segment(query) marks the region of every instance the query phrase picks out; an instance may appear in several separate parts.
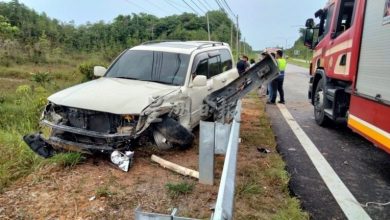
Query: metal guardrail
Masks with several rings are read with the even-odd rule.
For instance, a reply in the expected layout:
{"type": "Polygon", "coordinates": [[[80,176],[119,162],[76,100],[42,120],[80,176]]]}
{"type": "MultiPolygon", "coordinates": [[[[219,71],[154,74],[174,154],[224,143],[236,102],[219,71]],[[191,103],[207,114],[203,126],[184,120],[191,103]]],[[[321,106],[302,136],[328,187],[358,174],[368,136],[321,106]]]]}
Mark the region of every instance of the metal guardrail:
{"type": "Polygon", "coordinates": [[[221,178],[219,190],[215,209],[214,213],[212,217],[213,220],[228,220],[233,219],[234,198],[235,186],[235,182],[237,162],[237,157],[239,142],[239,134],[241,118],[241,100],[239,100],[236,109],[229,137],[229,140],[226,153],[223,170],[221,178]]]}
{"type": "MultiPolygon", "coordinates": [[[[218,194],[214,212],[211,216],[211,220],[231,220],[233,218],[235,183],[237,161],[237,157],[239,142],[239,134],[241,118],[241,100],[239,100],[236,107],[232,124],[223,124],[216,122],[205,122],[201,121],[200,125],[199,168],[199,181],[204,184],[208,184],[213,185],[214,179],[214,154],[225,154],[225,158],[218,194]]],[[[176,208],[170,215],[144,212],[138,207],[135,212],[135,220],[195,220],[195,219],[176,216],[177,212],[176,208]]]]}

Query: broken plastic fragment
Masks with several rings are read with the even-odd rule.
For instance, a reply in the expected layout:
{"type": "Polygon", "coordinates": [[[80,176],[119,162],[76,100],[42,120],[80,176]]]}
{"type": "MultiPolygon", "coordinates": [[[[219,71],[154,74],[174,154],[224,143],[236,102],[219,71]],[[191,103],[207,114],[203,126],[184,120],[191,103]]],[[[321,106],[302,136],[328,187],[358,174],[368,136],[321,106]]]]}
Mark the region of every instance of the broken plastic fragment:
{"type": "Polygon", "coordinates": [[[117,151],[113,151],[111,155],[111,161],[116,165],[122,170],[126,172],[128,171],[129,166],[130,166],[133,159],[134,153],[135,152],[129,151],[125,151],[125,153],[123,153],[119,151],[115,150],[117,151]]]}
{"type": "Polygon", "coordinates": [[[258,147],[257,150],[261,153],[267,154],[272,152],[271,151],[267,149],[262,147],[258,147]]]}

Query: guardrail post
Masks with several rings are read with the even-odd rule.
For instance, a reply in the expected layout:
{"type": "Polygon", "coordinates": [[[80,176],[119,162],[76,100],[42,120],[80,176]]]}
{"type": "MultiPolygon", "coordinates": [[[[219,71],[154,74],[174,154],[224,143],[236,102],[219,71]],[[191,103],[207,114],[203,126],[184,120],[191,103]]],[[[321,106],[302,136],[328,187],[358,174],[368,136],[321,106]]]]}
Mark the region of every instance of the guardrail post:
{"type": "Polygon", "coordinates": [[[214,159],[215,137],[215,122],[210,122],[200,121],[200,125],[199,146],[199,182],[205,184],[214,185],[214,159]]]}

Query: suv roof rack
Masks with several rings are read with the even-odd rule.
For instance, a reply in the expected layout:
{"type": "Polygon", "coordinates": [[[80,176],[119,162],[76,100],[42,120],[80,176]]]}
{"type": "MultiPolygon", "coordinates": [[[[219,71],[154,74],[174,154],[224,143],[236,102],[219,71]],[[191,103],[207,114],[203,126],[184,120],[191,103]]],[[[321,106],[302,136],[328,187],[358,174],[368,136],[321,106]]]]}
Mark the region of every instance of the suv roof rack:
{"type": "Polygon", "coordinates": [[[197,47],[197,49],[199,49],[209,46],[213,47],[219,45],[226,45],[222,42],[206,42],[202,44],[197,47]]]}
{"type": "Polygon", "coordinates": [[[176,40],[154,40],[150,41],[147,41],[142,43],[141,45],[146,45],[156,43],[171,42],[182,42],[184,41],[176,40]]]}

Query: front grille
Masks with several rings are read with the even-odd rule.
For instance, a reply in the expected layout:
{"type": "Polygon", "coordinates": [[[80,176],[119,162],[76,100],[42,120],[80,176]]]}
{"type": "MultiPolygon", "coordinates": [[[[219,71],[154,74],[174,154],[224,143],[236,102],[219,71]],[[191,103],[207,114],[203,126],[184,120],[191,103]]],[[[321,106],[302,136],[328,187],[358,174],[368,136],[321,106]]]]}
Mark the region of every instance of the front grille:
{"type": "Polygon", "coordinates": [[[138,121],[138,117],[131,117],[131,121],[128,117],[122,117],[122,115],[118,115],[110,113],[101,112],[90,110],[81,109],[63,106],[61,106],[50,104],[46,109],[45,113],[48,120],[53,121],[49,119],[55,118],[50,114],[53,112],[61,117],[60,124],[68,126],[103,133],[110,134],[114,134],[120,132],[119,129],[122,129],[124,127],[131,127],[135,128],[138,121]]]}

